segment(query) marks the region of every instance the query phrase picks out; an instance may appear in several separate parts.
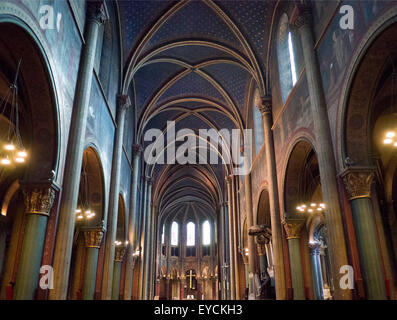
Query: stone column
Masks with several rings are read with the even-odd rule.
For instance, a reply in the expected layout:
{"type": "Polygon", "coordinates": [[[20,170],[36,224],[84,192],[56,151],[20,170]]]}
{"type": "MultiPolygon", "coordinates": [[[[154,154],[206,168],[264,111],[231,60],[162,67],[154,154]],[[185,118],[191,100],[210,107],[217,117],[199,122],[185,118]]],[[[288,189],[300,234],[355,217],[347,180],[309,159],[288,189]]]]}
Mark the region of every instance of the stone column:
{"type": "Polygon", "coordinates": [[[363,272],[363,276],[366,286],[367,298],[372,300],[379,299],[383,300],[387,298],[386,294],[385,281],[382,266],[382,260],[379,248],[376,228],[371,199],[371,187],[374,175],[374,169],[370,168],[349,168],[341,174],[351,205],[354,224],[361,266],[363,272]]]}
{"type": "MultiPolygon", "coordinates": [[[[255,300],[256,293],[255,282],[256,273],[255,270],[255,262],[256,248],[255,243],[254,236],[248,236],[248,251],[249,273],[249,300],[255,300]]],[[[247,217],[247,223],[248,231],[253,225],[253,218],[252,199],[251,176],[249,172],[244,178],[245,188],[246,211],[247,217]]]]}
{"type": "Polygon", "coordinates": [[[91,90],[99,27],[107,17],[103,1],[90,1],[87,8],[86,33],[85,44],[82,50],[80,63],[75,92],[74,102],[65,163],[62,197],[60,201],[60,208],[56,243],[54,253],[54,289],[50,291],[49,298],[57,300],[66,299],[69,276],[71,255],[72,251],[75,214],[77,203],[84,147],[84,143],[87,121],[88,108],[91,90]]]}
{"type": "Polygon", "coordinates": [[[133,170],[131,179],[130,200],[128,223],[128,238],[129,244],[127,248],[126,264],[125,273],[124,296],[124,300],[131,300],[132,291],[133,271],[133,267],[134,263],[133,259],[133,255],[137,247],[139,247],[137,236],[138,212],[138,208],[137,204],[138,200],[138,192],[139,175],[140,159],[142,152],[142,148],[138,145],[134,145],[133,148],[132,158],[133,156],[132,162],[133,170]]]}
{"type": "Polygon", "coordinates": [[[119,200],[120,181],[121,167],[122,151],[125,117],[126,111],[130,105],[130,98],[126,95],[120,95],[118,98],[117,118],[115,140],[113,151],[112,167],[109,197],[109,209],[106,221],[107,221],[107,230],[105,246],[104,268],[103,272],[102,291],[102,299],[105,300],[111,299],[112,295],[112,279],[114,262],[115,246],[117,227],[119,200]]]}
{"type": "Polygon", "coordinates": [[[314,285],[314,289],[315,299],[318,300],[323,300],[323,291],[322,276],[322,272],[320,258],[320,243],[316,242],[312,242],[310,243],[309,244],[309,248],[311,256],[312,264],[312,276],[314,285]]]}
{"type": "Polygon", "coordinates": [[[82,300],[93,300],[95,291],[96,276],[97,272],[98,255],[104,233],[104,229],[101,227],[97,228],[84,228],[83,232],[85,243],[86,251],[86,255],[84,276],[82,296],[82,300]]]}
{"type": "Polygon", "coordinates": [[[239,230],[238,225],[239,219],[239,215],[237,207],[238,200],[237,198],[236,181],[235,176],[232,176],[232,192],[233,206],[232,204],[233,212],[233,235],[234,239],[233,256],[233,260],[230,262],[234,264],[235,284],[235,300],[239,300],[240,296],[239,292],[240,284],[239,271],[238,256],[238,241],[239,237],[238,236],[239,230]]]}
{"type": "Polygon", "coordinates": [[[142,299],[147,300],[149,299],[149,270],[150,266],[151,244],[151,233],[153,232],[151,222],[151,204],[152,182],[150,177],[146,177],[147,182],[147,186],[146,207],[144,219],[144,224],[142,228],[144,241],[143,246],[143,250],[142,254],[143,260],[142,268],[143,272],[143,292],[142,299]]]}
{"type": "Polygon", "coordinates": [[[288,243],[290,262],[291,273],[293,292],[293,296],[294,300],[305,300],[305,296],[302,266],[300,244],[300,240],[302,228],[304,224],[305,220],[301,219],[287,219],[283,221],[283,222],[287,237],[288,243]]]}
{"type": "Polygon", "coordinates": [[[26,219],[23,240],[15,286],[14,299],[19,300],[33,300],[34,298],[38,283],[43,252],[46,231],[47,221],[54,202],[56,193],[59,189],[54,185],[48,182],[32,184],[25,184],[21,183],[24,197],[26,219]]]}
{"type": "Polygon", "coordinates": [[[274,272],[276,295],[276,299],[281,300],[286,299],[286,284],[284,266],[281,221],[280,214],[277,178],[277,170],[276,166],[274,144],[272,128],[273,121],[272,120],[272,100],[270,96],[267,96],[262,99],[259,109],[261,111],[263,123],[263,129],[265,148],[266,162],[266,166],[268,181],[269,200],[272,235],[272,243],[274,250],[274,272]]]}
{"type": "Polygon", "coordinates": [[[82,276],[83,261],[85,250],[84,242],[84,238],[82,234],[80,232],[77,237],[77,247],[74,262],[74,268],[72,284],[71,291],[70,295],[72,300],[77,300],[78,298],[78,291],[82,288],[80,288],[82,276]]]}
{"type": "Polygon", "coordinates": [[[121,274],[122,264],[126,250],[126,247],[123,245],[119,245],[121,246],[116,246],[115,251],[114,265],[113,272],[112,294],[112,300],[119,300],[121,274]]]}
{"type": "Polygon", "coordinates": [[[221,297],[222,301],[227,299],[226,294],[226,281],[227,283],[225,272],[226,259],[225,254],[225,247],[227,239],[225,231],[225,222],[224,218],[225,212],[225,205],[226,204],[222,203],[219,208],[219,213],[218,217],[219,227],[218,241],[219,251],[219,257],[220,265],[219,265],[221,273],[221,286],[222,284],[221,293],[221,297]]]}
{"type": "Polygon", "coordinates": [[[311,110],[316,141],[316,152],[318,159],[323,199],[327,206],[326,219],[327,227],[329,231],[329,241],[332,275],[336,299],[351,299],[352,295],[351,290],[344,290],[340,288],[339,283],[341,275],[339,271],[342,266],[349,264],[348,260],[338,191],[336,173],[335,159],[328,116],[327,108],[319,65],[315,50],[315,44],[312,29],[312,20],[311,9],[304,0],[304,5],[299,7],[299,14],[295,21],[295,25],[299,30],[303,51],[310,101],[311,110]]]}
{"type": "Polygon", "coordinates": [[[228,176],[226,179],[228,199],[228,217],[229,229],[228,227],[229,235],[229,264],[230,278],[229,276],[230,282],[230,297],[231,301],[236,299],[235,295],[236,291],[235,282],[235,269],[233,255],[234,257],[234,245],[235,247],[233,228],[233,210],[232,205],[233,207],[232,192],[232,186],[231,182],[232,176],[228,176]]]}
{"type": "Polygon", "coordinates": [[[149,287],[148,294],[148,299],[152,299],[155,295],[155,291],[156,267],[156,243],[158,227],[157,226],[157,205],[153,204],[152,206],[150,228],[151,228],[150,235],[150,255],[149,266],[148,283],[149,287]]]}

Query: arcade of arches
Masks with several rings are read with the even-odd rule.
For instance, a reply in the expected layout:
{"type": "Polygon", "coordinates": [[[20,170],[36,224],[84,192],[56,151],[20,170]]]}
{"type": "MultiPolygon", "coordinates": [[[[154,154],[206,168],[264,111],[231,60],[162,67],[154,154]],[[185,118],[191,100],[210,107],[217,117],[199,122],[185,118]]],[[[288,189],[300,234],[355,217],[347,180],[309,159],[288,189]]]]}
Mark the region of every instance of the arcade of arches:
{"type": "Polygon", "coordinates": [[[397,1],[353,1],[355,21],[354,29],[341,29],[339,21],[341,1],[167,1],[66,1],[40,1],[0,0],[0,300],[52,300],[225,299],[282,300],[397,299],[397,42],[397,1]],[[247,143],[239,149],[225,137],[225,132],[237,132],[247,143]],[[222,143],[218,145],[210,139],[196,145],[192,141],[202,141],[201,130],[212,131],[222,143]]]}

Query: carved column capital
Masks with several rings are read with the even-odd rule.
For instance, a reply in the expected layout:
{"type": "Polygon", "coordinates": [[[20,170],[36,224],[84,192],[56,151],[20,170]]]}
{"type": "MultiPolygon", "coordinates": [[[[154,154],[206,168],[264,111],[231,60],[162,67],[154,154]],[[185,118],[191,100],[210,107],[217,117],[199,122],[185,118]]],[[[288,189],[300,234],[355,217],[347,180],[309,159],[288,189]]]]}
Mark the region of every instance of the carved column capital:
{"type": "Polygon", "coordinates": [[[133,156],[140,155],[138,154],[142,153],[143,149],[141,145],[137,144],[135,144],[132,146],[133,152],[133,156]]]}
{"type": "Polygon", "coordinates": [[[126,251],[126,247],[122,245],[123,246],[116,246],[115,251],[115,262],[122,262],[124,258],[126,251]]]}
{"type": "Polygon", "coordinates": [[[290,239],[298,239],[301,237],[301,233],[305,220],[303,219],[286,219],[281,223],[283,223],[285,231],[286,231],[288,241],[290,239]]]}
{"type": "Polygon", "coordinates": [[[123,111],[128,109],[131,105],[131,101],[128,95],[123,95],[119,94],[121,95],[117,95],[117,102],[119,110],[123,111]]]}
{"type": "Polygon", "coordinates": [[[374,175],[374,168],[349,168],[341,174],[341,176],[350,201],[361,198],[370,198],[371,194],[371,186],[373,181],[374,175]]]}
{"type": "Polygon", "coordinates": [[[270,96],[266,96],[261,98],[261,103],[258,107],[258,108],[262,114],[262,115],[271,114],[272,112],[272,97],[270,96]]]}
{"type": "Polygon", "coordinates": [[[60,190],[56,186],[51,183],[47,182],[30,183],[26,182],[21,182],[21,188],[23,192],[24,198],[25,210],[26,214],[35,214],[40,215],[49,216],[54,202],[57,190],[60,190]]]}
{"type": "Polygon", "coordinates": [[[105,4],[103,0],[99,0],[97,1],[90,1],[88,2],[87,11],[87,17],[89,21],[92,21],[99,24],[102,24],[109,19],[109,17],[105,4]]]}
{"type": "Polygon", "coordinates": [[[311,27],[313,19],[312,10],[310,4],[306,1],[302,1],[302,3],[297,6],[297,11],[296,15],[293,19],[292,23],[297,29],[301,29],[301,28],[306,26],[311,27]]]}
{"type": "Polygon", "coordinates": [[[100,248],[100,247],[104,232],[103,228],[88,228],[83,230],[84,237],[85,243],[86,248],[100,248]]]}

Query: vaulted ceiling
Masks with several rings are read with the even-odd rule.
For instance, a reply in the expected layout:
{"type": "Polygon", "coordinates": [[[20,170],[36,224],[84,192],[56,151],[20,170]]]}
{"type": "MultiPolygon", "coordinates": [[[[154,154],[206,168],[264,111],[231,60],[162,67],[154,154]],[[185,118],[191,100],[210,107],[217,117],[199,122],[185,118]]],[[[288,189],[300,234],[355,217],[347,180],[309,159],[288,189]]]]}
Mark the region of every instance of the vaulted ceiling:
{"type": "MultiPolygon", "coordinates": [[[[144,132],[151,128],[165,129],[167,122],[173,120],[177,121],[176,130],[181,128],[200,129],[245,129],[245,111],[250,86],[257,86],[261,94],[265,94],[265,67],[266,60],[265,37],[266,21],[271,21],[275,1],[218,1],[119,1],[122,29],[123,50],[125,69],[125,80],[124,91],[133,95],[137,113],[137,127],[136,142],[142,142],[144,132]]],[[[231,174],[231,169],[220,160],[218,165],[161,165],[147,166],[146,173],[153,176],[155,183],[154,199],[160,203],[160,212],[165,213],[169,210],[178,210],[178,206],[185,206],[187,202],[216,210],[216,206],[222,201],[222,191],[225,175],[231,174]]]]}

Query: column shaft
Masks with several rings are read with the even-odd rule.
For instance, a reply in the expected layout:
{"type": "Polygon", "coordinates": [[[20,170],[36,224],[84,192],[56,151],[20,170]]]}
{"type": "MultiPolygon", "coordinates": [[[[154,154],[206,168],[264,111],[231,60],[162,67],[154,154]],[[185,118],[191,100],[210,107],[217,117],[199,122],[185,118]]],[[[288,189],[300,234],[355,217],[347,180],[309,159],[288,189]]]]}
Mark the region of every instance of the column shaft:
{"type": "Polygon", "coordinates": [[[276,299],[283,300],[286,298],[286,282],[285,278],[283,253],[281,220],[280,216],[279,199],[277,179],[277,170],[276,166],[274,144],[272,128],[271,97],[265,97],[262,101],[262,105],[260,108],[262,114],[266,161],[266,165],[268,181],[269,195],[269,200],[272,235],[272,240],[274,259],[274,272],[276,295],[276,299]]]}
{"type": "Polygon", "coordinates": [[[125,274],[124,295],[124,300],[130,300],[132,295],[133,267],[134,264],[133,259],[133,254],[136,249],[138,245],[137,232],[138,206],[137,207],[138,197],[138,186],[139,174],[140,158],[142,150],[140,146],[135,145],[133,149],[133,159],[132,163],[133,169],[131,181],[130,198],[130,205],[128,223],[128,239],[129,243],[127,251],[125,274]]]}
{"type": "Polygon", "coordinates": [[[305,300],[305,296],[303,276],[302,263],[301,259],[300,244],[300,239],[294,238],[288,240],[289,253],[291,270],[291,274],[294,300],[305,300]]]}
{"type": "Polygon", "coordinates": [[[83,231],[86,249],[86,256],[84,276],[82,296],[83,300],[93,300],[95,291],[97,269],[99,249],[100,248],[104,232],[103,228],[88,228],[83,231]]]}
{"type": "Polygon", "coordinates": [[[82,296],[83,300],[93,300],[95,291],[96,274],[97,268],[99,249],[97,248],[86,248],[86,256],[84,276],[82,296]]]}
{"type": "Polygon", "coordinates": [[[366,286],[367,298],[372,300],[377,299],[385,300],[387,298],[383,271],[382,269],[381,258],[378,245],[378,240],[376,234],[376,230],[373,217],[371,200],[368,198],[363,198],[359,199],[356,199],[351,202],[353,216],[358,246],[361,265],[366,286]]]}
{"type": "Polygon", "coordinates": [[[55,197],[55,190],[51,187],[32,186],[34,187],[24,190],[24,194],[26,218],[23,240],[14,293],[14,299],[19,300],[33,300],[37,288],[40,272],[48,216],[52,207],[55,197]]]}
{"type": "Polygon", "coordinates": [[[113,267],[114,265],[115,243],[116,239],[117,225],[119,201],[120,179],[122,152],[125,116],[126,111],[130,104],[128,96],[119,96],[118,99],[117,120],[117,124],[115,136],[115,141],[113,151],[112,167],[110,187],[109,198],[109,206],[107,218],[107,229],[105,248],[104,266],[102,288],[102,299],[106,300],[111,299],[113,267]]]}
{"type": "Polygon", "coordinates": [[[232,189],[233,209],[233,233],[234,241],[233,239],[234,244],[233,249],[233,261],[230,263],[233,263],[234,267],[235,281],[235,299],[239,301],[239,294],[240,280],[239,275],[238,252],[238,225],[239,217],[237,205],[237,194],[235,177],[233,175],[232,182],[232,186],[231,184],[232,189]]]}
{"type": "Polygon", "coordinates": [[[115,261],[114,264],[113,273],[113,277],[112,296],[112,300],[119,300],[120,283],[121,275],[121,271],[122,263],[118,261],[115,261]]]}
{"type": "MultiPolygon", "coordinates": [[[[256,250],[255,241],[253,236],[248,236],[247,234],[248,240],[248,247],[249,255],[248,253],[249,273],[249,299],[254,300],[256,295],[255,280],[255,260],[256,250]]],[[[253,220],[252,197],[251,176],[249,172],[244,178],[245,186],[246,209],[247,219],[247,224],[248,230],[254,225],[253,220]]]]}
{"type": "Polygon", "coordinates": [[[301,233],[305,220],[301,219],[288,219],[283,221],[284,226],[287,236],[289,253],[290,261],[290,267],[292,282],[293,292],[293,296],[294,300],[304,300],[305,296],[303,274],[301,254],[300,245],[300,241],[301,233]]]}
{"type": "Polygon", "coordinates": [[[332,264],[331,269],[334,286],[333,287],[336,299],[351,299],[351,291],[341,289],[339,285],[339,280],[342,275],[338,272],[342,266],[350,264],[348,262],[346,246],[338,192],[336,176],[336,168],[327,108],[325,97],[322,84],[320,69],[315,50],[315,46],[311,24],[312,17],[311,16],[310,8],[306,7],[301,9],[301,13],[296,22],[298,28],[300,33],[306,70],[306,74],[310,99],[311,110],[313,118],[314,131],[316,139],[316,152],[318,159],[322,191],[323,198],[327,206],[326,221],[329,232],[329,241],[330,253],[332,264]]]}
{"type": "Polygon", "coordinates": [[[235,242],[234,244],[233,223],[233,215],[232,190],[232,186],[230,177],[227,177],[227,182],[228,204],[228,210],[229,218],[228,216],[229,229],[228,227],[229,235],[229,257],[230,283],[230,298],[231,300],[235,300],[235,294],[236,290],[235,285],[235,275],[234,260],[233,258],[234,254],[234,250],[235,242]]]}
{"type": "Polygon", "coordinates": [[[57,300],[66,299],[67,292],[71,258],[75,217],[75,213],[78,197],[79,186],[87,121],[88,105],[90,97],[93,72],[98,36],[99,26],[106,18],[102,2],[90,2],[87,9],[88,14],[87,23],[86,42],[82,52],[77,81],[70,129],[65,164],[62,196],[60,206],[59,218],[56,243],[54,253],[54,289],[50,291],[49,298],[57,300]]]}

